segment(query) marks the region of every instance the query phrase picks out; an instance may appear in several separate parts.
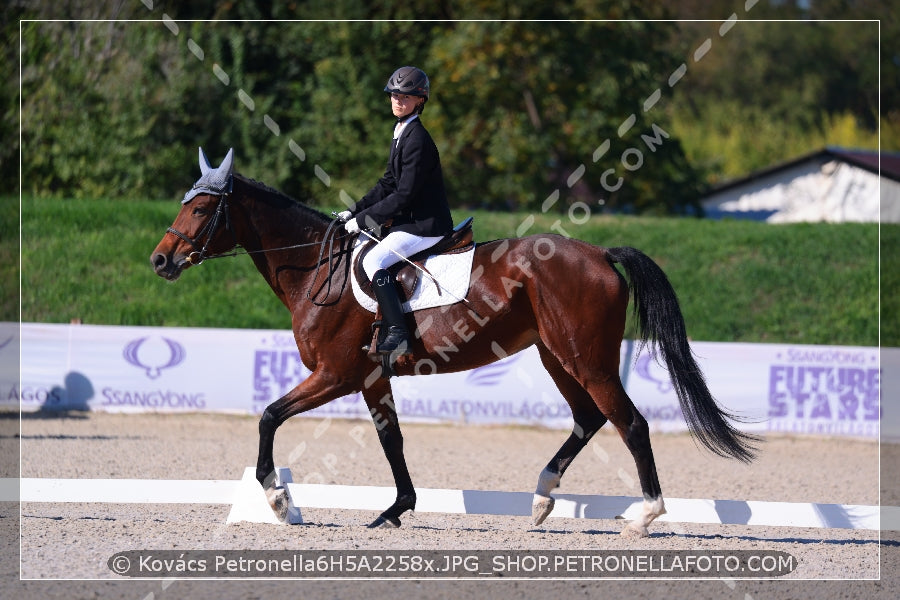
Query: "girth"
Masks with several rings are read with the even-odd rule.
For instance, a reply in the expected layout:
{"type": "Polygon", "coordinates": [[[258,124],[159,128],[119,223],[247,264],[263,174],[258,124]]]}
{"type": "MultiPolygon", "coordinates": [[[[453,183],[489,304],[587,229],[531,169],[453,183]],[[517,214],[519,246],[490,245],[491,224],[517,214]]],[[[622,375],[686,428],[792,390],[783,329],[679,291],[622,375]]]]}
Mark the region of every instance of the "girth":
{"type": "MultiPolygon", "coordinates": [[[[471,249],[474,245],[472,226],[473,217],[469,217],[454,228],[454,230],[433,246],[423,251],[410,256],[408,260],[423,269],[425,261],[428,257],[440,254],[452,254],[465,252],[471,249]]],[[[422,271],[405,261],[400,261],[388,269],[398,284],[401,301],[408,301],[415,289],[422,271]]],[[[374,299],[374,295],[371,284],[362,267],[363,258],[374,247],[375,242],[371,240],[366,240],[357,255],[353,267],[353,273],[362,291],[368,296],[374,299]]]]}

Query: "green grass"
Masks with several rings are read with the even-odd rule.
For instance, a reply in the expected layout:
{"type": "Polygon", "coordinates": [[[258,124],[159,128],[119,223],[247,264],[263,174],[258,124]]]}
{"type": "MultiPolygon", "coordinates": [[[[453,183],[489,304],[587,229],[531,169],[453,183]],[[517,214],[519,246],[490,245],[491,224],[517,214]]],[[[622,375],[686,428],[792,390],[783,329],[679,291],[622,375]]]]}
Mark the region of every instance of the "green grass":
{"type": "MultiPolygon", "coordinates": [[[[690,336],[695,340],[817,344],[878,345],[878,225],[866,224],[806,224],[773,226],[755,222],[626,217],[595,217],[577,226],[566,215],[537,215],[527,234],[562,228],[574,237],[605,246],[634,245],[655,259],[667,273],[679,296],[690,336]]],[[[30,322],[68,322],[73,319],[96,324],[289,329],[290,317],[246,256],[208,261],[171,284],[154,275],[148,257],[180,208],[174,201],[70,200],[24,198],[22,206],[22,320],[30,322]]],[[[516,236],[528,214],[475,212],[455,213],[456,221],[474,213],[477,241],[516,236]]],[[[894,299],[900,278],[893,276],[883,282],[882,297],[894,299]]],[[[900,332],[895,327],[882,331],[884,345],[900,345],[900,332]]],[[[900,241],[900,226],[883,226],[882,237],[900,241]]],[[[14,254],[6,235],[0,242],[0,253],[14,254]]]]}
{"type": "MultiPolygon", "coordinates": [[[[771,225],[757,222],[730,220],[663,219],[628,217],[594,218],[584,225],[575,226],[565,217],[543,217],[531,230],[550,229],[556,221],[571,235],[602,246],[634,245],[652,257],[666,271],[679,297],[690,337],[706,341],[871,345],[878,345],[878,226],[873,224],[813,224],[771,225]]],[[[485,215],[490,227],[501,226],[512,236],[524,217],[508,215],[485,215]]],[[[892,337],[885,337],[883,344],[900,340],[895,331],[892,337]]],[[[882,228],[898,235],[899,226],[886,226],[882,228]]]]}
{"type": "Polygon", "coordinates": [[[900,346],[900,301],[900,225],[890,226],[883,225],[881,229],[881,312],[881,346],[900,346]]]}
{"type": "Polygon", "coordinates": [[[265,283],[247,256],[210,261],[189,271],[178,283],[166,282],[153,272],[148,258],[181,207],[176,202],[28,199],[23,199],[22,240],[22,320],[39,322],[68,322],[74,319],[95,324],[262,328],[290,328],[290,316],[265,283]]]}
{"type": "Polygon", "coordinates": [[[0,321],[13,322],[18,321],[19,309],[19,296],[18,292],[19,272],[19,219],[18,200],[11,197],[0,197],[0,321]]]}

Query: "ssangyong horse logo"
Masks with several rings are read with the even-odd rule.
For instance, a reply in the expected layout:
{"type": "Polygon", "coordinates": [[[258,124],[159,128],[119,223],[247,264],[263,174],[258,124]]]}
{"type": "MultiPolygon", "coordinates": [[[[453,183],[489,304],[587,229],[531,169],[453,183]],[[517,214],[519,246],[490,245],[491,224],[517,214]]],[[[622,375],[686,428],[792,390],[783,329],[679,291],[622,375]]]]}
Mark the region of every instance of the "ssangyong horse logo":
{"type": "Polygon", "coordinates": [[[466,378],[466,383],[478,386],[490,386],[497,385],[510,369],[511,365],[522,356],[518,354],[503,360],[472,370],[466,378]]]}
{"type": "Polygon", "coordinates": [[[163,343],[156,341],[149,341],[149,336],[136,339],[128,343],[123,350],[123,356],[128,363],[144,370],[148,378],[155,379],[159,377],[162,370],[176,366],[185,360],[185,351],[182,345],[175,341],[164,337],[160,338],[163,343]]]}
{"type": "Polygon", "coordinates": [[[672,390],[672,383],[667,370],[659,363],[659,359],[653,351],[646,351],[635,362],[634,369],[637,374],[642,378],[655,383],[659,392],[664,394],[672,390]]]}

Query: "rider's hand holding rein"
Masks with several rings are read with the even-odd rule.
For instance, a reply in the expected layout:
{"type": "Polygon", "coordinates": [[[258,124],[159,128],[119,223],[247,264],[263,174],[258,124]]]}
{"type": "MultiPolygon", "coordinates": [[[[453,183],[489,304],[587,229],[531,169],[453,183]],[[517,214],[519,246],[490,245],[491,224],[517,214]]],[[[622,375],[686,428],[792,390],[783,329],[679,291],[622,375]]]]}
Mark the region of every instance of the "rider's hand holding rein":
{"type": "Polygon", "coordinates": [[[344,228],[348,234],[352,234],[360,232],[360,227],[357,221],[349,210],[345,210],[336,215],[337,219],[344,223],[344,228]]]}
{"type": "Polygon", "coordinates": [[[347,233],[352,234],[359,233],[361,230],[356,218],[350,218],[345,222],[344,227],[347,233]]]}

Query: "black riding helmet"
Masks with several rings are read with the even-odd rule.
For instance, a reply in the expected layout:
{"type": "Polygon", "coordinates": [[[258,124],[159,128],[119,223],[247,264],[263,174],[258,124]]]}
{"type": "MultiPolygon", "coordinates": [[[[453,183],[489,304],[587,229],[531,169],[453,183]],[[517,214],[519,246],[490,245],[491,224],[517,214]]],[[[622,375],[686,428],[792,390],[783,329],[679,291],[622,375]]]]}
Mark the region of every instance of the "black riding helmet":
{"type": "Polygon", "coordinates": [[[418,68],[411,66],[405,66],[397,69],[390,77],[384,89],[385,92],[402,94],[420,97],[425,99],[419,109],[420,114],[424,108],[424,104],[429,99],[430,87],[429,80],[425,72],[418,68]]]}

